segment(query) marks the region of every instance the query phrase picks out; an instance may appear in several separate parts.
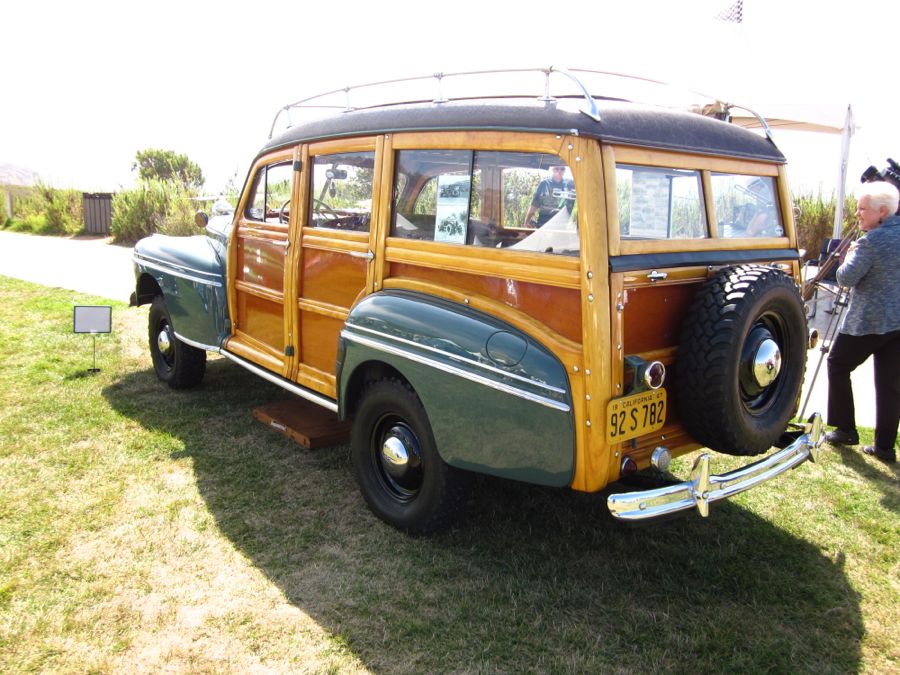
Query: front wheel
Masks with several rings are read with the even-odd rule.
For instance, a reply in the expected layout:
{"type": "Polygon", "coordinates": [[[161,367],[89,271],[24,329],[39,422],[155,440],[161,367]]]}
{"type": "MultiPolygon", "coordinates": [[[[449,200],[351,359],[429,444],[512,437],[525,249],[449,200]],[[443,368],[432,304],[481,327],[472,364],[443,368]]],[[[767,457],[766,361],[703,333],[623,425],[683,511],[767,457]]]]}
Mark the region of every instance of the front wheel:
{"type": "Polygon", "coordinates": [[[354,420],[351,438],[351,449],[355,475],[362,494],[371,510],[381,519],[399,529],[413,535],[428,534],[450,526],[461,514],[469,494],[471,478],[467,473],[449,466],[439,456],[425,410],[415,392],[405,383],[392,379],[383,379],[370,384],[366,389],[354,420]]]}
{"type": "Polygon", "coordinates": [[[149,315],[149,346],[155,371],[159,379],[165,382],[173,389],[181,389],[193,387],[200,383],[205,373],[206,359],[206,351],[186,344],[176,337],[169,312],[163,296],[157,295],[151,305],[149,315]]]}

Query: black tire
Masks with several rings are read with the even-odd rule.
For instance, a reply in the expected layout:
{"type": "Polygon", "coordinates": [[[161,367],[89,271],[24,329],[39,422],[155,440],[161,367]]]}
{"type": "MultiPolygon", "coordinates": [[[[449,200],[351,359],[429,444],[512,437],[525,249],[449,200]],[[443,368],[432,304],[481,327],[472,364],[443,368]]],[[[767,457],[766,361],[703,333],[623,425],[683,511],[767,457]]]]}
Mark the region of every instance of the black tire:
{"type": "Polygon", "coordinates": [[[201,382],[205,373],[206,361],[206,351],[183,343],[175,335],[170,315],[163,296],[157,295],[151,305],[149,315],[149,346],[154,368],[159,379],[165,382],[173,389],[184,389],[194,387],[201,382]]]}
{"type": "Polygon", "coordinates": [[[461,516],[470,493],[471,474],[449,466],[439,456],[426,413],[418,397],[408,384],[392,379],[383,379],[367,385],[354,419],[351,436],[351,450],[355,475],[361,492],[371,510],[380,518],[394,527],[413,535],[425,535],[449,527],[461,516]],[[388,448],[393,454],[393,463],[388,457],[388,448]]]}
{"type": "Polygon", "coordinates": [[[755,455],[766,451],[778,440],[797,408],[806,363],[807,328],[802,300],[793,279],[774,268],[747,265],[722,269],[698,291],[683,327],[680,344],[677,352],[674,383],[678,411],[682,422],[695,439],[711,449],[733,455],[755,455]],[[773,348],[780,354],[780,369],[774,356],[773,348]]]}

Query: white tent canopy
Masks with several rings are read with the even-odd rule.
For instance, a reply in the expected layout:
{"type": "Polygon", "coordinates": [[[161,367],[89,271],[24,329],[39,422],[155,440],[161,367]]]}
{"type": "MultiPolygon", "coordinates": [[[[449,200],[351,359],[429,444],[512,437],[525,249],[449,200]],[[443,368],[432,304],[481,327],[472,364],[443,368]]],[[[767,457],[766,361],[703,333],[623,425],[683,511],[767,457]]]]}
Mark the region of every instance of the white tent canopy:
{"type": "MultiPolygon", "coordinates": [[[[840,134],[842,141],[837,185],[836,206],[832,238],[841,239],[847,171],[851,138],[856,129],[851,105],[797,104],[762,104],[752,109],[762,117],[770,130],[801,131],[830,134],[840,134]]],[[[763,128],[759,118],[751,115],[732,115],[731,122],[746,128],[763,128]]]]}

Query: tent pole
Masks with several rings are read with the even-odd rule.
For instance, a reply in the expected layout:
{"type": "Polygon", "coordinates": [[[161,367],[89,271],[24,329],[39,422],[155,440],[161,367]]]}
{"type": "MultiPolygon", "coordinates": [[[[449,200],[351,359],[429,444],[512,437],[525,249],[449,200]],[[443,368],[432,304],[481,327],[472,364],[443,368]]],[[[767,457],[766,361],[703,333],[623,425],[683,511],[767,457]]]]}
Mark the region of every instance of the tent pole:
{"type": "Polygon", "coordinates": [[[854,132],[854,122],[853,118],[852,107],[848,104],[844,126],[842,130],[841,158],[839,174],[837,185],[837,193],[835,215],[833,230],[833,238],[838,240],[842,238],[844,201],[850,142],[851,137],[854,132]]]}

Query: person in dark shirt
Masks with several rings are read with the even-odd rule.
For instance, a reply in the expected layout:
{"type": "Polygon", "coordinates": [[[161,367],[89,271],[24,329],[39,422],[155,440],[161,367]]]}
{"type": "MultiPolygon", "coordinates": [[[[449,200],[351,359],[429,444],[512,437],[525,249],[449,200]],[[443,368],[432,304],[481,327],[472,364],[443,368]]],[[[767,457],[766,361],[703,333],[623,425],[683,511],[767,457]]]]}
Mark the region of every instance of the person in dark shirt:
{"type": "Polygon", "coordinates": [[[538,185],[524,220],[524,227],[536,226],[531,221],[537,213],[537,220],[536,227],[541,227],[555,215],[571,201],[573,187],[572,182],[565,179],[565,165],[551,166],[550,176],[541,181],[538,185]]]}

